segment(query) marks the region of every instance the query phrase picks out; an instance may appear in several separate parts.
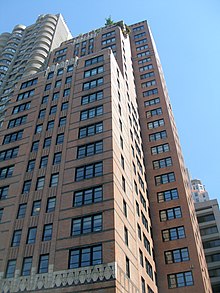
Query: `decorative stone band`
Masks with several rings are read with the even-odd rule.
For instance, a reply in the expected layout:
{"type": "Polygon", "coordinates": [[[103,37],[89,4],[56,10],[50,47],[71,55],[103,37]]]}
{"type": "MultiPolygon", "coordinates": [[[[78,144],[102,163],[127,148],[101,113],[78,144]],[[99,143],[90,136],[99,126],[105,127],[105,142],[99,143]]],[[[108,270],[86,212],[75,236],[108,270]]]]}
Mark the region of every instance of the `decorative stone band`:
{"type": "Polygon", "coordinates": [[[60,271],[51,272],[43,274],[32,274],[31,276],[10,278],[8,279],[0,279],[0,289],[2,293],[7,293],[27,291],[47,289],[78,285],[88,283],[100,281],[106,281],[116,278],[116,268],[117,266],[115,262],[111,263],[93,266],[76,269],[72,269],[60,271]]]}

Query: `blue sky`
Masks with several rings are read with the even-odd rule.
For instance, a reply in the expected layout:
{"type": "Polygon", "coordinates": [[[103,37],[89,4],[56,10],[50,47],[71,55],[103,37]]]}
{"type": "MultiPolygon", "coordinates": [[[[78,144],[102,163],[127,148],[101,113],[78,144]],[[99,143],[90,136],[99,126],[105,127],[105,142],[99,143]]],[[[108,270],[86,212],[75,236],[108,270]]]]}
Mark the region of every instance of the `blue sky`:
{"type": "Polygon", "coordinates": [[[32,24],[40,14],[53,13],[61,13],[74,36],[104,25],[105,18],[111,15],[113,20],[123,20],[128,24],[147,19],[151,27],[161,60],[174,113],[179,134],[186,165],[189,169],[192,177],[201,179],[211,197],[220,199],[220,191],[218,187],[220,180],[220,101],[220,5],[219,0],[143,0],[132,1],[128,0],[86,0],[82,1],[66,0],[18,0],[2,1],[0,5],[0,32],[11,31],[16,24],[20,23],[26,25],[32,24]]]}

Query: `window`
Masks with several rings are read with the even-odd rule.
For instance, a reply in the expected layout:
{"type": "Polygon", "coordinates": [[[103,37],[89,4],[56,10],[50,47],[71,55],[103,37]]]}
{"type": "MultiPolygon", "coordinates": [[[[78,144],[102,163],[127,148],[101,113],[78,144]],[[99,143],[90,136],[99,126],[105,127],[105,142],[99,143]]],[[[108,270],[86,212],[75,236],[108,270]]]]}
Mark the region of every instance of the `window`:
{"type": "Polygon", "coordinates": [[[50,187],[54,187],[58,185],[59,173],[56,173],[51,175],[50,183],[50,187]]]}
{"type": "Polygon", "coordinates": [[[36,200],[38,201],[34,201],[33,203],[31,216],[38,216],[40,214],[41,204],[41,200],[36,200]]]}
{"type": "Polygon", "coordinates": [[[139,260],[142,267],[144,267],[143,254],[143,253],[139,248],[139,260]]]}
{"type": "Polygon", "coordinates": [[[21,275],[24,276],[29,276],[31,273],[32,261],[32,257],[27,257],[25,258],[24,258],[23,262],[21,275]]]}
{"type": "Polygon", "coordinates": [[[146,112],[146,117],[149,118],[153,116],[161,115],[162,113],[162,109],[161,108],[157,108],[146,112]]]}
{"type": "MultiPolygon", "coordinates": [[[[139,58],[150,55],[150,51],[143,51],[145,52],[138,53],[137,56],[139,58]]],[[[156,85],[156,82],[155,83],[156,85]]]]}
{"type": "Polygon", "coordinates": [[[102,162],[98,162],[98,163],[91,164],[76,168],[75,177],[75,181],[80,181],[85,179],[89,179],[95,177],[102,176],[103,174],[103,164],[102,162]]]}
{"type": "Polygon", "coordinates": [[[68,76],[65,81],[65,84],[70,83],[71,83],[72,79],[72,76],[68,76]]]}
{"type": "Polygon", "coordinates": [[[151,252],[150,243],[144,233],[143,232],[143,236],[144,246],[146,250],[147,250],[150,255],[151,255],[151,252]]]}
{"type": "Polygon", "coordinates": [[[38,227],[31,227],[30,229],[29,227],[27,239],[27,244],[34,244],[36,240],[37,228],[38,227]]]}
{"type": "Polygon", "coordinates": [[[171,157],[168,157],[166,158],[154,161],[153,162],[153,168],[156,169],[163,168],[167,167],[172,166],[172,161],[171,157]]]}
{"type": "Polygon", "coordinates": [[[57,165],[61,163],[61,160],[62,154],[60,151],[59,153],[55,153],[54,156],[53,161],[53,165],[57,165]]]}
{"type": "Polygon", "coordinates": [[[215,219],[215,217],[213,213],[211,214],[210,214],[202,216],[197,217],[198,223],[202,223],[212,221],[216,220],[215,219]]]}
{"type": "Polygon", "coordinates": [[[53,212],[55,209],[56,201],[56,197],[50,197],[52,198],[48,198],[47,202],[46,213],[53,212]]]}
{"type": "Polygon", "coordinates": [[[54,225],[50,224],[45,224],[47,225],[44,225],[43,235],[42,237],[42,241],[48,241],[52,239],[52,226],[54,225]]]}
{"type": "Polygon", "coordinates": [[[145,265],[147,274],[149,275],[152,280],[153,280],[153,272],[152,267],[149,261],[145,258],[145,265]]]}
{"type": "Polygon", "coordinates": [[[58,100],[59,98],[60,93],[58,92],[56,92],[53,94],[52,101],[58,100]]]}
{"type": "Polygon", "coordinates": [[[64,102],[63,104],[62,102],[61,111],[67,110],[68,109],[68,105],[69,103],[68,102],[64,102]]]}
{"type": "Polygon", "coordinates": [[[0,179],[3,179],[12,177],[14,168],[14,165],[10,166],[8,166],[6,167],[0,168],[0,179]]]}
{"type": "Polygon", "coordinates": [[[72,222],[72,230],[71,235],[74,236],[78,235],[83,234],[101,231],[102,229],[102,214],[97,214],[95,215],[89,216],[81,218],[75,219],[72,222]]]}
{"type": "Polygon", "coordinates": [[[188,248],[181,248],[179,249],[172,250],[170,251],[166,251],[165,254],[165,260],[166,264],[176,263],[180,262],[184,262],[189,260],[189,255],[188,248]]]}
{"type": "Polygon", "coordinates": [[[217,233],[219,232],[217,226],[211,226],[211,227],[200,229],[200,233],[202,237],[203,236],[217,233]]]}
{"type": "Polygon", "coordinates": [[[77,152],[77,157],[78,159],[81,158],[88,156],[89,156],[101,153],[103,152],[103,141],[100,141],[96,142],[88,144],[81,146],[78,147],[77,152]]]}
{"type": "Polygon", "coordinates": [[[122,188],[124,191],[125,193],[126,191],[126,182],[124,176],[122,176],[122,188]]]}
{"type": "Polygon", "coordinates": [[[22,130],[6,135],[5,136],[3,141],[3,145],[5,144],[9,144],[9,143],[17,141],[22,139],[23,131],[24,130],[22,130]]]}
{"type": "Polygon", "coordinates": [[[17,157],[18,152],[19,148],[20,147],[16,147],[14,148],[13,148],[0,152],[0,161],[3,161],[17,157]]]}
{"type": "Polygon", "coordinates": [[[142,293],[146,293],[145,280],[144,281],[143,277],[141,277],[141,285],[142,293]]]}
{"type": "Polygon", "coordinates": [[[40,103],[44,104],[47,104],[48,102],[49,96],[47,96],[49,95],[45,96],[42,98],[42,102],[40,103]]]}
{"type": "Polygon", "coordinates": [[[44,254],[46,255],[40,255],[39,263],[38,268],[38,273],[46,273],[48,272],[49,260],[49,254],[44,254]]]}
{"type": "Polygon", "coordinates": [[[162,174],[162,175],[155,176],[155,185],[157,186],[159,185],[168,183],[176,181],[175,180],[175,176],[173,172],[169,172],[171,173],[162,174]]]}
{"type": "Polygon", "coordinates": [[[133,28],[133,32],[139,31],[144,29],[144,26],[143,25],[133,28]]]}
{"type": "Polygon", "coordinates": [[[54,75],[54,72],[49,72],[47,78],[47,79],[51,79],[54,75]]]}
{"type": "Polygon", "coordinates": [[[54,120],[50,121],[49,121],[47,125],[47,130],[53,129],[54,128],[54,124],[55,124],[54,120]]]}
{"type": "Polygon", "coordinates": [[[11,128],[16,127],[25,123],[26,123],[27,119],[27,115],[26,115],[24,116],[23,116],[10,120],[8,124],[8,128],[11,128]]]}
{"type": "Polygon", "coordinates": [[[33,142],[31,150],[32,152],[37,151],[38,151],[39,145],[39,141],[34,141],[36,142],[33,142]]]}
{"type": "Polygon", "coordinates": [[[121,165],[123,169],[125,168],[124,163],[124,158],[121,154],[121,165]]]}
{"type": "Polygon", "coordinates": [[[45,91],[52,89],[51,88],[51,84],[47,84],[45,87],[45,91]]]}
{"type": "Polygon", "coordinates": [[[155,105],[159,103],[160,103],[160,98],[154,98],[156,99],[152,99],[144,102],[145,107],[155,105]]]}
{"type": "Polygon", "coordinates": [[[14,231],[13,237],[11,245],[12,247],[16,247],[20,245],[21,236],[22,232],[22,230],[18,230],[14,231]]]}
{"type": "Polygon", "coordinates": [[[151,58],[149,57],[147,58],[143,58],[145,59],[138,60],[138,64],[143,64],[151,61],[151,58]]]}
{"type": "Polygon", "coordinates": [[[12,114],[16,114],[20,112],[22,112],[26,110],[30,109],[30,107],[31,103],[29,102],[27,103],[25,103],[14,107],[13,110],[12,114]]]}
{"type": "Polygon", "coordinates": [[[215,239],[217,240],[214,240],[203,242],[203,245],[204,249],[212,248],[220,246],[220,239],[215,239]]]}
{"type": "MultiPolygon", "coordinates": [[[[155,76],[154,72],[151,72],[147,73],[140,75],[141,80],[142,79],[145,79],[155,76]]],[[[156,84],[156,81],[148,81],[150,82],[142,83],[142,88],[148,87],[156,84]]]]}
{"type": "Polygon", "coordinates": [[[47,137],[46,139],[45,137],[43,148],[47,148],[50,147],[51,143],[51,137],[47,137]]]}
{"type": "Polygon", "coordinates": [[[55,52],[55,56],[60,55],[66,52],[67,50],[67,48],[62,48],[64,49],[61,49],[55,52]]]}
{"type": "Polygon", "coordinates": [[[158,94],[158,89],[156,88],[154,89],[143,92],[143,97],[149,97],[147,96],[158,94]]]}
{"type": "Polygon", "coordinates": [[[139,224],[137,224],[138,236],[139,239],[142,240],[141,229],[139,224]]]}
{"type": "Polygon", "coordinates": [[[64,89],[63,93],[63,97],[66,97],[70,95],[70,88],[66,89],[64,89]]]}
{"type": "Polygon", "coordinates": [[[126,275],[129,279],[130,277],[130,263],[128,257],[126,257],[126,275]]]}
{"type": "Polygon", "coordinates": [[[63,81],[59,80],[55,82],[55,88],[60,87],[62,83],[62,82],[63,81]]]}
{"type": "Polygon", "coordinates": [[[154,155],[159,154],[161,153],[170,151],[169,144],[167,143],[165,144],[159,145],[151,148],[151,154],[154,155]]]}
{"type": "Polygon", "coordinates": [[[50,109],[50,111],[49,115],[51,115],[56,114],[57,108],[56,104],[54,107],[53,105],[50,109]]]}
{"type": "Polygon", "coordinates": [[[57,74],[57,76],[59,76],[63,74],[64,70],[65,69],[62,68],[58,69],[57,74]]]}
{"type": "Polygon", "coordinates": [[[96,116],[99,116],[103,114],[103,106],[101,106],[103,105],[92,108],[82,111],[81,110],[80,116],[80,120],[84,120],[88,119],[93,118],[96,116]]]}
{"type": "Polygon", "coordinates": [[[24,218],[25,216],[27,205],[25,202],[24,204],[20,204],[18,209],[17,218],[18,219],[24,218]]]}
{"type": "Polygon", "coordinates": [[[123,200],[123,211],[126,218],[127,218],[127,205],[125,200],[123,200]]]}
{"type": "Polygon", "coordinates": [[[188,272],[184,272],[173,274],[169,274],[168,277],[168,287],[171,288],[180,288],[188,286],[192,286],[194,284],[193,279],[192,272],[190,271],[186,271],[188,272]]]}
{"type": "Polygon", "coordinates": [[[104,67],[102,66],[98,66],[100,67],[96,67],[86,71],[84,71],[84,78],[86,78],[102,73],[104,71],[104,67]]]}
{"type": "Polygon", "coordinates": [[[33,85],[37,84],[37,80],[39,79],[36,78],[31,80],[30,80],[26,82],[23,82],[21,85],[20,89],[23,89],[33,85]]]}
{"type": "Polygon", "coordinates": [[[103,77],[97,79],[84,83],[83,84],[83,90],[88,90],[94,88],[103,84],[104,82],[104,81],[103,77]]]}
{"type": "Polygon", "coordinates": [[[141,214],[142,222],[147,231],[149,230],[148,226],[148,222],[146,218],[143,213],[142,211],[141,214]]]}
{"type": "Polygon", "coordinates": [[[103,97],[103,91],[98,91],[100,92],[96,92],[82,97],[81,102],[82,106],[83,105],[94,102],[95,101],[101,100],[103,97]]]}
{"type": "Polygon", "coordinates": [[[146,43],[145,45],[137,47],[136,48],[137,51],[141,51],[145,49],[148,49],[148,45],[146,43]]]}
{"type": "Polygon", "coordinates": [[[38,117],[40,119],[44,119],[46,114],[46,110],[45,109],[41,109],[43,110],[40,110],[38,117]]]}
{"type": "Polygon", "coordinates": [[[73,71],[73,65],[69,65],[67,68],[67,72],[69,72],[73,71]]]}
{"type": "Polygon", "coordinates": [[[66,125],[66,117],[62,117],[59,119],[59,123],[58,127],[61,127],[66,125]]]}
{"type": "Polygon", "coordinates": [[[9,186],[3,186],[1,187],[0,188],[0,200],[5,199],[9,196],[8,195],[9,186]]]}
{"type": "Polygon", "coordinates": [[[112,43],[116,41],[116,38],[114,37],[112,38],[110,38],[102,41],[102,45],[104,45],[112,43]]]}
{"type": "Polygon", "coordinates": [[[157,127],[164,126],[165,122],[164,124],[164,119],[158,119],[160,120],[156,120],[152,122],[150,122],[146,125],[148,125],[148,129],[159,128],[157,127]]]}
{"type": "Polygon", "coordinates": [[[103,190],[102,186],[96,186],[98,187],[94,187],[87,189],[85,189],[80,191],[76,191],[74,194],[73,206],[75,207],[79,207],[80,206],[94,203],[101,202],[103,197],[103,190]]]}
{"type": "Polygon", "coordinates": [[[41,168],[46,168],[47,166],[48,160],[48,156],[45,156],[41,158],[40,167],[41,168]]]}
{"type": "Polygon", "coordinates": [[[149,140],[150,142],[155,141],[157,141],[163,139],[167,137],[167,134],[165,130],[163,131],[154,133],[149,135],[149,140]]]}
{"type": "Polygon", "coordinates": [[[64,142],[64,133],[60,133],[62,134],[58,134],[56,140],[56,145],[61,144],[64,142]]]}
{"type": "Polygon", "coordinates": [[[92,266],[97,265],[102,263],[102,245],[95,245],[97,246],[93,246],[75,249],[74,250],[70,250],[69,265],[69,269],[73,269],[81,267],[92,266]]]}
{"type": "Polygon", "coordinates": [[[16,260],[9,260],[7,266],[5,278],[13,278],[15,273],[16,264],[16,260]]]}
{"type": "Polygon", "coordinates": [[[134,35],[134,39],[137,39],[142,37],[146,35],[146,32],[141,32],[143,33],[140,33],[136,35],[134,35]]]}
{"type": "Polygon", "coordinates": [[[36,190],[40,190],[44,188],[45,177],[44,176],[37,178],[36,189],[36,190]]]}
{"type": "Polygon", "coordinates": [[[104,34],[102,34],[102,38],[105,38],[110,36],[115,35],[115,31],[111,31],[109,32],[108,32],[104,34]]]}
{"type": "Polygon", "coordinates": [[[103,55],[99,55],[101,56],[98,56],[94,58],[89,59],[85,61],[85,66],[89,66],[103,61],[104,60],[104,56],[103,55]]]}
{"type": "Polygon", "coordinates": [[[162,202],[167,201],[174,200],[179,198],[178,191],[176,188],[174,189],[168,190],[160,192],[157,193],[158,201],[158,202],[162,202]]]}
{"type": "Polygon", "coordinates": [[[144,66],[139,68],[140,73],[141,72],[146,71],[152,69],[153,69],[153,65],[151,64],[147,65],[144,66]]]}
{"type": "Polygon", "coordinates": [[[42,132],[43,128],[43,124],[40,124],[36,126],[35,130],[35,134],[40,133],[42,132]]]}
{"type": "Polygon", "coordinates": [[[0,208],[0,224],[2,222],[3,214],[4,209],[2,208],[0,208]]]}
{"type": "Polygon", "coordinates": [[[162,237],[164,242],[171,241],[179,239],[185,238],[185,231],[183,226],[179,226],[181,227],[176,227],[168,229],[162,231],[162,237]]]}
{"type": "Polygon", "coordinates": [[[20,100],[26,99],[34,95],[34,90],[30,90],[30,91],[25,92],[18,95],[17,97],[17,101],[22,101],[20,100]]]}
{"type": "Polygon", "coordinates": [[[79,138],[83,138],[89,136],[90,136],[103,132],[103,122],[99,122],[99,123],[94,124],[83,127],[79,129],[79,138]]]}

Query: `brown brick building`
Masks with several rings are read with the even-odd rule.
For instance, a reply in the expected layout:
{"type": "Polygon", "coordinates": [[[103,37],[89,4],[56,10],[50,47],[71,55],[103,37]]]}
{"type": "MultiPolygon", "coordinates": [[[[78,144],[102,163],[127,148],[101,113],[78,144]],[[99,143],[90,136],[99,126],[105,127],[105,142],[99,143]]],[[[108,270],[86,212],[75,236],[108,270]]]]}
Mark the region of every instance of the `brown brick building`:
{"type": "Polygon", "coordinates": [[[69,40],[51,52],[46,68],[22,78],[16,86],[5,116],[0,135],[0,197],[1,232],[0,253],[0,284],[2,292],[36,291],[43,292],[154,292],[211,292],[211,288],[194,209],[172,112],[159,60],[147,22],[143,21],[129,27],[120,22],[69,40]]]}

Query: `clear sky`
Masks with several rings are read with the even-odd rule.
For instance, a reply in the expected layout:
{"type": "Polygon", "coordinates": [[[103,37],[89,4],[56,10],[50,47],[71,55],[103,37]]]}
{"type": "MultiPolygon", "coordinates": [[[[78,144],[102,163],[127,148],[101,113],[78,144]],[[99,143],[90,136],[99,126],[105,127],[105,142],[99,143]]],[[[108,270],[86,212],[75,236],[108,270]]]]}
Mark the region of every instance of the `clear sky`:
{"type": "Polygon", "coordinates": [[[151,27],[161,60],[174,113],[184,156],[186,165],[189,169],[192,177],[201,179],[211,198],[216,198],[220,201],[220,189],[218,185],[220,181],[220,0],[134,0],[85,0],[81,1],[71,0],[0,0],[0,32],[11,31],[15,25],[20,23],[28,26],[36,21],[37,15],[49,13],[61,13],[74,36],[103,26],[106,18],[110,15],[114,21],[124,20],[127,25],[147,19],[151,27]]]}

